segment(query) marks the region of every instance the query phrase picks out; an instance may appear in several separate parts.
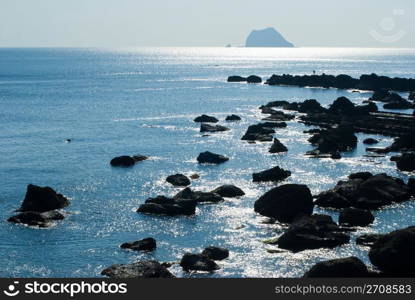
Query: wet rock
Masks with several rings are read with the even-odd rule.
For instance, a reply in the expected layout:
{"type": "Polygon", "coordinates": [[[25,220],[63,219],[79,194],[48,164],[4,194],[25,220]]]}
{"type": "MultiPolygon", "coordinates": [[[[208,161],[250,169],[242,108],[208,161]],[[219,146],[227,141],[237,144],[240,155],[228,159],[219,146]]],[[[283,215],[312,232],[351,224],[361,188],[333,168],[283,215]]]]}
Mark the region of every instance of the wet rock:
{"type": "Polygon", "coordinates": [[[404,153],[400,156],[393,156],[391,159],[391,161],[395,161],[398,169],[401,171],[406,171],[410,172],[415,171],[415,153],[404,153]]]}
{"type": "Polygon", "coordinates": [[[137,241],[124,243],[120,245],[120,248],[124,249],[128,249],[136,251],[152,251],[156,249],[156,241],[155,239],[150,237],[151,238],[147,238],[140,240],[137,241]]]}
{"type": "Polygon", "coordinates": [[[379,143],[379,141],[373,138],[368,138],[364,140],[363,139],[363,143],[369,145],[371,145],[379,143]]]}
{"type": "Polygon", "coordinates": [[[137,262],[130,264],[116,264],[109,267],[103,270],[101,274],[111,278],[117,278],[121,279],[130,278],[174,278],[175,276],[170,273],[165,266],[161,265],[158,261],[150,260],[152,261],[143,261],[137,262]]]}
{"type": "Polygon", "coordinates": [[[190,270],[200,271],[204,271],[211,272],[219,269],[220,267],[211,259],[201,254],[197,254],[185,253],[180,262],[180,266],[186,271],[192,271],[190,270]]]}
{"type": "Polygon", "coordinates": [[[226,197],[231,198],[243,196],[245,195],[244,191],[238,187],[233,185],[223,185],[213,190],[212,193],[214,193],[219,195],[222,197],[226,197]]]}
{"type": "Polygon", "coordinates": [[[414,198],[415,196],[415,178],[411,177],[413,178],[409,178],[408,183],[408,188],[409,188],[411,193],[414,198]]]}
{"type": "Polygon", "coordinates": [[[174,174],[176,175],[171,175],[166,178],[166,181],[171,184],[175,186],[187,186],[191,184],[191,183],[188,177],[182,174],[174,174]]]}
{"type": "Polygon", "coordinates": [[[289,114],[284,113],[284,112],[271,109],[272,108],[263,107],[260,111],[264,114],[268,114],[270,115],[262,120],[268,121],[277,122],[289,121],[295,119],[295,115],[289,114]]]}
{"type": "Polygon", "coordinates": [[[404,99],[399,96],[400,98],[396,99],[398,100],[391,101],[383,105],[383,108],[386,109],[407,109],[414,108],[414,104],[411,102],[404,99]]]}
{"type": "Polygon", "coordinates": [[[339,97],[333,102],[328,110],[328,112],[333,114],[350,115],[354,113],[355,111],[355,106],[348,98],[344,97],[339,97]]]}
{"type": "Polygon", "coordinates": [[[196,174],[191,174],[189,177],[194,180],[201,178],[200,177],[200,175],[195,173],[196,174]]]}
{"type": "Polygon", "coordinates": [[[305,101],[299,104],[298,111],[302,113],[313,113],[324,112],[327,110],[321,106],[321,105],[317,100],[313,99],[308,99],[310,100],[305,100],[305,101]]]}
{"type": "Polygon", "coordinates": [[[239,76],[233,75],[235,76],[229,76],[227,80],[229,82],[245,82],[248,80],[246,79],[248,78],[239,76]]]}
{"type": "Polygon", "coordinates": [[[306,185],[292,184],[285,185],[282,185],[272,189],[260,197],[254,204],[254,211],[262,215],[273,218],[281,222],[292,222],[297,216],[304,215],[311,215],[314,207],[313,200],[310,190],[306,185]]]}
{"type": "Polygon", "coordinates": [[[202,164],[220,164],[225,162],[229,160],[229,158],[222,155],[217,154],[207,151],[206,152],[200,153],[198,157],[197,156],[197,161],[202,164]]]}
{"type": "Polygon", "coordinates": [[[283,169],[277,166],[277,167],[272,168],[261,172],[255,173],[254,172],[252,176],[253,178],[253,182],[268,182],[273,181],[278,182],[276,181],[281,181],[291,176],[291,172],[283,169]]]}
{"type": "Polygon", "coordinates": [[[211,246],[204,249],[201,254],[213,260],[221,260],[226,259],[229,255],[229,251],[228,249],[212,246],[211,246]]]}
{"type": "Polygon", "coordinates": [[[276,131],[274,129],[269,127],[270,126],[264,126],[261,124],[255,124],[257,125],[253,125],[249,126],[245,134],[242,138],[242,140],[255,141],[272,141],[273,135],[276,131]]]}
{"type": "Polygon", "coordinates": [[[370,249],[369,254],[369,258],[372,264],[379,268],[382,271],[390,273],[409,274],[415,273],[415,261],[413,258],[415,251],[415,226],[414,226],[394,231],[379,238],[370,249]]]}
{"type": "Polygon", "coordinates": [[[415,92],[411,92],[408,97],[409,100],[415,100],[415,92]]]}
{"type": "Polygon", "coordinates": [[[276,100],[278,101],[273,101],[269,102],[264,106],[266,107],[282,107],[289,104],[289,102],[284,100],[276,100]]]}
{"type": "Polygon", "coordinates": [[[381,234],[365,234],[356,238],[356,243],[357,245],[368,246],[370,247],[374,245],[374,243],[384,236],[381,234]]]}
{"type": "Polygon", "coordinates": [[[220,202],[225,200],[218,194],[214,192],[208,192],[194,191],[189,188],[187,188],[177,193],[173,198],[174,200],[189,199],[194,201],[198,203],[202,203],[209,202],[215,203],[220,202]]]}
{"type": "Polygon", "coordinates": [[[304,216],[296,218],[292,223],[289,228],[277,241],[279,248],[286,249],[295,252],[299,252],[308,249],[329,248],[333,248],[348,243],[350,240],[350,236],[344,233],[332,219],[330,216],[324,215],[313,215],[309,216],[304,216]]]}
{"type": "MultiPolygon", "coordinates": [[[[349,151],[355,148],[357,144],[358,139],[354,133],[353,129],[348,126],[338,126],[340,127],[322,130],[309,138],[309,142],[318,147],[314,150],[318,150],[320,154],[321,153],[333,153],[338,152],[349,151]]],[[[313,152],[309,152],[306,154],[313,154],[313,152]]]]}
{"type": "Polygon", "coordinates": [[[247,83],[261,83],[262,81],[261,77],[255,75],[251,75],[247,77],[247,83]]]}
{"type": "Polygon", "coordinates": [[[367,210],[358,209],[354,208],[346,208],[340,212],[339,219],[339,224],[345,226],[367,226],[373,223],[373,222],[375,218],[371,212],[367,210]]]}
{"type": "Polygon", "coordinates": [[[324,261],[320,262],[316,264],[308,271],[304,275],[304,277],[309,278],[317,277],[318,279],[323,277],[328,278],[340,277],[344,278],[361,277],[368,277],[368,270],[365,264],[361,260],[356,257],[348,257],[346,258],[336,259],[324,261]]]}
{"type": "Polygon", "coordinates": [[[315,205],[322,207],[327,207],[339,209],[343,208],[347,208],[351,206],[351,202],[345,197],[335,191],[326,191],[328,192],[323,192],[319,194],[316,201],[315,200],[315,205]]]}
{"type": "Polygon", "coordinates": [[[358,173],[353,173],[348,176],[348,178],[354,180],[352,179],[357,179],[366,180],[374,176],[373,175],[371,172],[356,172],[358,173]]]}
{"type": "Polygon", "coordinates": [[[111,166],[116,167],[128,167],[132,166],[138,162],[149,159],[147,158],[149,157],[142,155],[137,155],[133,156],[121,156],[113,158],[110,162],[111,166]]]}
{"type": "Polygon", "coordinates": [[[19,210],[21,212],[31,211],[32,212],[44,212],[64,208],[70,204],[69,200],[61,194],[55,192],[52,188],[48,187],[42,187],[30,184],[27,187],[26,194],[22,204],[19,210]]]}
{"type": "Polygon", "coordinates": [[[219,120],[216,118],[212,116],[209,116],[204,114],[200,116],[199,116],[194,119],[194,122],[207,123],[217,123],[219,120]]]}
{"type": "Polygon", "coordinates": [[[227,116],[225,120],[228,121],[237,121],[241,120],[241,117],[237,115],[233,114],[228,116],[227,116]]]}
{"type": "Polygon", "coordinates": [[[204,123],[202,123],[200,128],[200,132],[221,132],[230,130],[230,129],[224,126],[218,125],[211,125],[204,123]]]}
{"type": "Polygon", "coordinates": [[[24,224],[29,226],[48,227],[50,226],[52,221],[63,220],[65,215],[57,211],[37,212],[29,211],[25,211],[9,218],[7,221],[13,223],[20,224],[24,224]]]}
{"type": "Polygon", "coordinates": [[[276,138],[275,137],[273,143],[269,151],[271,153],[276,153],[287,152],[288,150],[288,148],[284,145],[276,138]]]}
{"type": "MultiPolygon", "coordinates": [[[[185,199],[181,200],[177,200],[168,198],[165,198],[169,200],[164,203],[159,203],[153,202],[155,198],[150,198],[152,201],[147,200],[145,204],[140,205],[137,211],[139,213],[152,214],[172,216],[185,215],[194,215],[196,210],[196,201],[192,200],[185,199]]],[[[157,199],[161,200],[160,198],[156,198],[157,199]]]]}

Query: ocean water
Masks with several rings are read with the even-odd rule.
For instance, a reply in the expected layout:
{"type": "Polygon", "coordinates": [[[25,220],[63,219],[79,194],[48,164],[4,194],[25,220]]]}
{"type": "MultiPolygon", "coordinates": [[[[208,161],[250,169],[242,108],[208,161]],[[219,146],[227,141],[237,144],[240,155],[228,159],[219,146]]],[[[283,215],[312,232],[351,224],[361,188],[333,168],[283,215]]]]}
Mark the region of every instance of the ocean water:
{"type": "MultiPolygon", "coordinates": [[[[354,238],[363,233],[385,232],[415,224],[415,202],[411,201],[378,211],[374,225],[354,231],[350,244],[338,248],[306,251],[295,254],[288,252],[270,254],[265,250],[273,247],[261,242],[282,233],[285,226],[264,224],[264,218],[253,212],[254,201],[275,184],[255,184],[251,182],[251,173],[279,165],[293,173],[284,183],[306,183],[314,193],[330,188],[339,180],[356,171],[384,172],[406,180],[411,174],[399,172],[387,156],[379,158],[364,157],[365,149],[361,142],[366,137],[380,138],[382,147],[392,141],[389,137],[358,134],[359,144],[356,150],[346,154],[340,161],[306,158],[305,152],[312,149],[303,130],[309,128],[295,121],[288,122],[287,129],[278,129],[276,135],[289,149],[288,154],[274,155],[267,153],[270,143],[248,144],[240,139],[248,126],[261,120],[259,106],[273,100],[302,101],[313,97],[326,106],[341,95],[359,104],[372,93],[343,90],[252,85],[226,82],[227,76],[257,74],[266,79],[274,73],[305,74],[317,73],[358,75],[372,72],[386,76],[415,77],[415,49],[326,49],[314,48],[280,49],[207,48],[140,48],[136,49],[0,49],[0,277],[96,277],[104,267],[116,263],[126,263],[144,259],[155,259],[161,261],[178,261],[185,252],[197,252],[212,244],[230,249],[230,258],[219,263],[222,268],[214,273],[185,274],[177,264],[170,270],[179,277],[298,277],[319,260],[356,255],[369,264],[366,248],[355,245],[354,238]],[[135,210],[146,198],[160,194],[171,195],[180,190],[166,183],[165,177],[179,172],[186,174],[199,173],[201,178],[192,182],[191,188],[208,191],[224,183],[234,184],[244,189],[247,195],[239,199],[226,199],[224,203],[199,205],[195,217],[164,217],[137,214],[135,210]],[[21,204],[28,183],[50,186],[70,199],[72,204],[65,209],[68,218],[47,229],[36,229],[5,222],[21,204]],[[199,132],[199,126],[191,120],[201,114],[213,115],[232,130],[204,137],[199,132]],[[121,250],[120,243],[153,236],[159,243],[154,253],[139,253],[121,250]],[[109,161],[117,155],[133,155],[138,152],[152,158],[127,169],[110,167],[109,161]],[[196,163],[197,154],[207,150],[229,156],[231,161],[218,166],[201,166],[196,163]],[[226,124],[223,118],[232,113],[240,115],[243,121],[226,124]]],[[[338,212],[316,208],[316,212],[330,214],[337,221],[338,212]]]]}

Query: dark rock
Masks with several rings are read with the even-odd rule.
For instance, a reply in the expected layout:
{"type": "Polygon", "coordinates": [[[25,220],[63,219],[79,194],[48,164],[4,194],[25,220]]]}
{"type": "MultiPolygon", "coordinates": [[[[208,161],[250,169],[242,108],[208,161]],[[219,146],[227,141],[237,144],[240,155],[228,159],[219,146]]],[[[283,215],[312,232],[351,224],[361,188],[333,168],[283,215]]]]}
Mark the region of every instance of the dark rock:
{"type": "Polygon", "coordinates": [[[318,279],[323,277],[328,278],[340,277],[344,278],[361,277],[368,277],[368,270],[365,264],[361,260],[356,257],[348,257],[346,258],[336,259],[320,262],[313,266],[309,271],[305,273],[304,277],[309,278],[317,277],[318,279]]]}
{"type": "Polygon", "coordinates": [[[148,159],[148,157],[141,155],[137,155],[133,156],[122,156],[116,157],[111,160],[110,164],[115,167],[128,167],[132,166],[136,163],[148,159]]]}
{"type": "Polygon", "coordinates": [[[178,193],[172,198],[176,200],[185,199],[189,199],[194,201],[198,203],[211,202],[215,203],[220,202],[225,200],[218,194],[214,192],[210,192],[192,191],[190,188],[186,188],[178,193]]]}
{"type": "Polygon", "coordinates": [[[206,163],[209,164],[220,164],[225,162],[229,160],[230,159],[224,156],[207,151],[206,152],[200,153],[198,157],[197,156],[197,161],[202,164],[206,163]]]}
{"type": "Polygon", "coordinates": [[[409,178],[408,183],[409,184],[407,184],[413,197],[415,197],[415,178],[411,177],[413,178],[409,178]]]}
{"type": "Polygon", "coordinates": [[[111,278],[118,278],[122,279],[129,278],[174,278],[175,276],[170,273],[165,266],[156,261],[142,261],[129,264],[116,264],[109,267],[103,270],[101,274],[111,278]]]}
{"type": "Polygon", "coordinates": [[[280,248],[289,250],[295,252],[299,252],[308,249],[329,248],[333,248],[348,243],[350,240],[350,236],[344,233],[332,219],[330,216],[324,215],[312,215],[310,216],[302,216],[295,219],[294,220],[287,231],[278,239],[277,243],[280,248]]]}
{"type": "Polygon", "coordinates": [[[227,116],[225,120],[228,121],[237,121],[241,120],[241,117],[237,115],[233,114],[228,116],[227,116]]]}
{"type": "Polygon", "coordinates": [[[212,246],[211,246],[204,249],[201,254],[213,260],[221,260],[226,259],[229,255],[229,251],[228,249],[212,246]]]}
{"type": "Polygon", "coordinates": [[[261,124],[255,124],[257,125],[253,125],[249,126],[245,134],[242,138],[242,140],[257,141],[272,141],[273,135],[276,131],[268,126],[264,126],[261,124]]]}
{"type": "Polygon", "coordinates": [[[254,210],[261,215],[273,218],[281,222],[292,222],[298,215],[311,215],[313,211],[313,199],[309,188],[305,185],[291,184],[287,184],[272,189],[260,197],[255,203],[254,210]]]}
{"type": "Polygon", "coordinates": [[[415,226],[414,226],[394,231],[381,237],[374,243],[369,252],[369,258],[372,264],[374,265],[384,272],[406,274],[415,273],[415,261],[413,258],[415,251],[415,226]]]}
{"type": "Polygon", "coordinates": [[[182,174],[174,174],[176,175],[171,175],[166,178],[166,181],[171,184],[175,186],[187,186],[191,184],[189,178],[182,174]]]}
{"type": "Polygon", "coordinates": [[[211,125],[204,123],[202,123],[200,128],[200,132],[221,132],[230,130],[230,129],[224,126],[218,125],[211,125]]]}
{"type": "Polygon", "coordinates": [[[335,100],[328,110],[329,114],[330,113],[345,115],[350,115],[354,113],[355,107],[355,106],[348,98],[344,97],[339,97],[339,98],[335,100]]]}
{"type": "Polygon", "coordinates": [[[207,123],[217,123],[219,120],[216,118],[212,116],[204,115],[204,114],[200,116],[199,116],[194,119],[194,122],[207,123]]]}
{"type": "Polygon", "coordinates": [[[373,95],[369,98],[369,100],[378,101],[382,102],[383,100],[383,99],[387,98],[390,94],[390,92],[388,90],[384,89],[381,89],[374,91],[373,95]]]}
{"type": "Polygon", "coordinates": [[[356,243],[357,245],[368,246],[370,247],[378,240],[384,235],[381,234],[365,234],[356,238],[356,243]]]}
{"type": "Polygon", "coordinates": [[[375,139],[371,138],[368,138],[364,140],[363,143],[366,144],[371,145],[379,143],[379,141],[375,139]]]}
{"type": "Polygon", "coordinates": [[[348,176],[348,178],[354,180],[352,179],[357,179],[366,180],[374,176],[373,175],[371,172],[356,172],[358,173],[353,173],[348,176]]]}
{"type": "Polygon", "coordinates": [[[227,80],[229,82],[245,82],[248,80],[246,79],[248,78],[239,76],[233,75],[235,76],[229,76],[227,80]]]}
{"type": "Polygon", "coordinates": [[[415,92],[411,92],[408,97],[409,100],[415,100],[415,92]]]}
{"type": "Polygon", "coordinates": [[[326,109],[322,107],[320,103],[317,100],[313,99],[308,99],[310,100],[306,100],[300,104],[299,103],[298,111],[302,113],[325,112],[326,110],[326,109]]]}
{"type": "Polygon", "coordinates": [[[281,111],[273,110],[272,108],[263,107],[262,106],[261,111],[263,114],[267,114],[271,115],[267,117],[262,120],[276,122],[289,121],[295,119],[295,115],[289,114],[287,114],[281,111]]]}
{"type": "Polygon", "coordinates": [[[291,172],[283,169],[277,166],[277,167],[272,168],[261,172],[255,173],[253,173],[253,182],[266,182],[273,181],[278,182],[276,181],[281,181],[291,176],[291,172]]]}
{"type": "Polygon", "coordinates": [[[138,213],[154,214],[161,215],[175,216],[180,215],[194,215],[196,208],[196,201],[192,200],[182,199],[184,200],[175,200],[172,202],[164,203],[164,204],[152,202],[148,202],[144,204],[140,205],[140,206],[137,210],[138,213]]]}
{"type": "Polygon", "coordinates": [[[289,102],[284,100],[276,100],[278,101],[273,101],[269,102],[264,106],[266,107],[282,107],[289,104],[289,102]]]}
{"type": "Polygon", "coordinates": [[[414,107],[413,103],[402,98],[399,100],[395,101],[384,104],[383,107],[385,109],[407,109],[414,108],[414,107]]]}
{"type": "Polygon", "coordinates": [[[164,205],[165,204],[173,204],[175,203],[175,199],[171,198],[161,195],[158,196],[153,198],[149,198],[144,202],[147,203],[152,203],[164,205]]]}
{"type": "Polygon", "coordinates": [[[346,208],[340,212],[339,219],[339,223],[340,225],[349,226],[367,226],[373,223],[374,219],[375,219],[373,215],[370,211],[366,210],[359,209],[353,208],[346,208]]]}
{"type": "Polygon", "coordinates": [[[201,178],[200,177],[200,175],[195,173],[196,174],[191,174],[189,177],[194,180],[201,178]]]}
{"type": "Polygon", "coordinates": [[[328,192],[323,192],[319,194],[316,201],[315,200],[315,205],[322,207],[327,207],[340,209],[343,208],[347,208],[351,206],[351,202],[345,197],[338,193],[334,191],[326,191],[328,192]]]}
{"type": "Polygon", "coordinates": [[[247,77],[247,83],[261,83],[262,81],[261,77],[255,75],[251,75],[247,77]]]}
{"type": "Polygon", "coordinates": [[[69,200],[62,195],[55,192],[52,188],[48,187],[42,187],[30,184],[27,187],[26,194],[22,204],[19,210],[21,212],[31,211],[32,212],[44,212],[64,208],[70,204],[69,200]]]}
{"type": "Polygon", "coordinates": [[[415,153],[404,153],[400,156],[393,156],[391,159],[391,160],[396,162],[397,168],[401,171],[406,171],[410,172],[415,171],[415,153]]]}
{"type": "Polygon", "coordinates": [[[227,197],[230,198],[244,196],[245,194],[243,190],[233,185],[223,185],[213,190],[212,193],[215,193],[223,197],[227,197]]]}
{"type": "Polygon", "coordinates": [[[214,271],[219,269],[219,267],[214,261],[207,257],[201,254],[197,254],[185,253],[180,262],[180,266],[186,271],[192,271],[190,270],[201,271],[205,271],[209,272],[214,271]]]}
{"type": "Polygon", "coordinates": [[[155,239],[150,237],[151,238],[147,238],[140,240],[132,242],[123,243],[120,247],[123,249],[128,249],[136,251],[152,251],[156,249],[156,241],[155,239]]]}
{"type": "Polygon", "coordinates": [[[277,138],[274,138],[273,144],[269,150],[270,153],[277,153],[286,152],[288,151],[287,147],[280,142],[277,138]]]}
{"type": "MultiPolygon", "coordinates": [[[[354,133],[353,129],[347,126],[338,126],[340,127],[322,130],[309,138],[309,142],[317,146],[316,150],[320,153],[332,153],[345,151],[349,151],[356,147],[358,139],[354,133]]],[[[306,154],[312,155],[315,152],[311,151],[306,154]]]]}
{"type": "Polygon", "coordinates": [[[55,221],[64,219],[64,215],[57,211],[49,211],[41,213],[42,212],[25,211],[9,218],[8,222],[20,224],[24,224],[30,226],[46,227],[50,226],[52,221],[55,221]]]}

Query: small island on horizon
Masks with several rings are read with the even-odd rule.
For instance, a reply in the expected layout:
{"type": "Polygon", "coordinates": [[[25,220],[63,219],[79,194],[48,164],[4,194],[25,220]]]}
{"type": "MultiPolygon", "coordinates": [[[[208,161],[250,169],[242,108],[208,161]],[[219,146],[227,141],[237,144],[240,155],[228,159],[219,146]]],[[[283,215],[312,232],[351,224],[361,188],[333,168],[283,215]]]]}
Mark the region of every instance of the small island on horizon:
{"type": "Polygon", "coordinates": [[[289,48],[296,47],[284,38],[278,31],[271,27],[259,30],[253,30],[248,36],[246,40],[245,47],[291,47],[289,48]]]}

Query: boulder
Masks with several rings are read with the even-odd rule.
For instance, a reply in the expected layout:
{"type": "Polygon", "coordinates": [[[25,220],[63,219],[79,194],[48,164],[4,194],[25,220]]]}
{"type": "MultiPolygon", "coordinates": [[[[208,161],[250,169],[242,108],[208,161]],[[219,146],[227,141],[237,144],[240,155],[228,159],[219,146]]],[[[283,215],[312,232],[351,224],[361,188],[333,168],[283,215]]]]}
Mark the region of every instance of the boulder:
{"type": "Polygon", "coordinates": [[[379,143],[379,141],[373,138],[366,138],[368,139],[364,139],[363,142],[364,144],[371,145],[379,143]]]}
{"type": "Polygon", "coordinates": [[[25,211],[9,218],[7,221],[13,223],[22,224],[30,226],[45,227],[49,227],[53,221],[62,220],[64,219],[64,215],[58,211],[37,212],[29,211],[25,211]]]}
{"type": "Polygon", "coordinates": [[[284,106],[289,104],[289,102],[284,100],[276,100],[278,101],[273,101],[269,102],[264,106],[266,107],[284,107],[284,106]]]}
{"type": "Polygon", "coordinates": [[[174,174],[176,175],[171,175],[166,178],[166,181],[171,184],[175,186],[187,186],[191,184],[190,179],[186,176],[182,174],[174,174]]]}
{"type": "Polygon", "coordinates": [[[375,218],[371,212],[367,210],[365,210],[354,208],[346,208],[340,212],[339,219],[339,223],[340,225],[349,226],[367,226],[373,223],[373,222],[375,218]]]}
{"type": "Polygon", "coordinates": [[[121,156],[113,158],[110,162],[111,166],[116,167],[128,167],[132,166],[138,162],[149,159],[147,158],[149,157],[142,155],[137,155],[133,156],[121,156]]]}
{"type": "Polygon", "coordinates": [[[304,215],[294,219],[289,228],[284,234],[280,236],[277,242],[279,248],[286,249],[294,252],[298,252],[309,249],[328,248],[333,248],[350,242],[350,236],[344,233],[332,219],[330,216],[324,215],[318,215],[304,216],[304,215]]]}
{"type": "Polygon", "coordinates": [[[184,215],[194,215],[196,210],[196,201],[192,200],[185,199],[181,200],[173,200],[166,198],[170,200],[165,203],[161,203],[151,202],[148,199],[145,204],[140,205],[136,212],[141,213],[152,214],[173,216],[184,215]]]}
{"type": "Polygon", "coordinates": [[[207,151],[206,152],[200,153],[198,157],[197,158],[198,163],[203,164],[220,164],[225,162],[229,160],[229,158],[222,155],[217,154],[207,151]]]}
{"type": "Polygon", "coordinates": [[[264,126],[261,124],[257,124],[255,125],[250,125],[247,130],[245,134],[242,138],[242,140],[257,141],[272,141],[273,135],[276,131],[274,129],[269,127],[270,126],[264,126]]]}
{"type": "Polygon", "coordinates": [[[237,197],[244,196],[245,194],[243,190],[238,187],[234,185],[223,185],[213,190],[212,193],[214,193],[219,195],[222,197],[232,198],[237,197]]]}
{"type": "Polygon", "coordinates": [[[212,116],[209,116],[204,114],[200,116],[199,116],[194,119],[194,122],[205,123],[217,123],[219,120],[216,118],[212,116]]]}
{"type": "Polygon", "coordinates": [[[240,121],[241,119],[241,117],[237,115],[233,114],[228,116],[227,116],[225,120],[228,121],[240,121]]]}
{"type": "Polygon", "coordinates": [[[201,254],[213,260],[221,260],[226,259],[229,255],[229,251],[228,249],[212,246],[211,246],[204,249],[201,254]]]}
{"type": "Polygon", "coordinates": [[[415,92],[413,91],[412,93],[411,91],[408,97],[409,100],[415,100],[415,92]]]}
{"type": "Polygon", "coordinates": [[[350,115],[354,113],[355,107],[355,106],[348,98],[344,97],[339,97],[332,103],[328,110],[329,113],[345,115],[350,115]]]}
{"type": "Polygon", "coordinates": [[[262,81],[261,77],[255,75],[251,75],[247,77],[247,83],[261,83],[262,81]]]}
{"type": "Polygon", "coordinates": [[[189,188],[185,188],[185,189],[176,194],[173,198],[175,201],[182,200],[192,200],[198,203],[202,203],[209,202],[215,203],[220,202],[225,200],[218,194],[214,192],[208,192],[194,191],[189,188]]]}
{"type": "Polygon", "coordinates": [[[369,273],[367,268],[365,264],[361,260],[356,257],[349,257],[324,261],[323,261],[316,264],[308,271],[304,274],[304,277],[309,278],[317,277],[318,278],[329,278],[340,277],[344,278],[361,277],[367,277],[369,273]]]}
{"type": "Polygon", "coordinates": [[[246,79],[248,78],[244,77],[233,75],[234,76],[229,76],[227,80],[229,82],[245,82],[248,80],[246,79]]]}
{"type": "Polygon", "coordinates": [[[406,228],[394,231],[379,238],[371,247],[369,253],[369,258],[372,264],[380,269],[381,271],[389,273],[408,274],[415,274],[415,261],[413,258],[415,251],[415,226],[406,228]]]}
{"type": "Polygon", "coordinates": [[[263,171],[257,173],[253,173],[252,178],[253,176],[253,182],[266,182],[275,181],[273,182],[281,181],[291,176],[291,172],[283,169],[277,166],[276,167],[263,171]]]}
{"type": "Polygon", "coordinates": [[[193,270],[198,271],[205,271],[209,272],[217,270],[220,268],[213,260],[201,254],[197,254],[185,253],[180,262],[180,265],[185,271],[189,271],[193,270]]]}
{"type": "Polygon", "coordinates": [[[204,123],[202,123],[200,128],[200,132],[221,132],[230,130],[230,129],[224,126],[218,125],[211,125],[204,123]]]}
{"type": "Polygon", "coordinates": [[[313,200],[310,190],[306,185],[292,184],[287,184],[276,187],[267,192],[263,195],[254,203],[254,211],[262,215],[276,219],[277,221],[291,223],[297,216],[304,215],[311,215],[314,207],[313,200]]]}
{"type": "Polygon", "coordinates": [[[141,240],[131,242],[127,242],[120,245],[120,248],[124,249],[128,249],[136,251],[152,251],[156,249],[156,240],[153,238],[149,237],[141,240]]]}
{"type": "Polygon", "coordinates": [[[397,168],[401,171],[406,171],[410,172],[415,171],[415,153],[404,153],[400,156],[393,156],[391,159],[391,160],[396,162],[397,168]]]}
{"type": "Polygon", "coordinates": [[[154,260],[144,261],[137,262],[130,264],[116,264],[109,267],[103,270],[100,274],[112,278],[124,279],[129,278],[174,278],[175,276],[170,273],[165,266],[154,260]]]}
{"type": "Polygon", "coordinates": [[[381,234],[364,234],[356,238],[356,244],[359,245],[366,246],[370,247],[374,245],[374,243],[380,239],[383,235],[381,234]]]}
{"type": "MultiPolygon", "coordinates": [[[[352,127],[348,126],[340,126],[336,128],[331,128],[323,130],[315,134],[310,138],[309,137],[309,142],[317,146],[316,150],[317,150],[321,153],[329,153],[338,152],[349,151],[355,148],[358,140],[356,136],[352,127]]],[[[311,152],[306,154],[312,154],[311,152]]]]}
{"type": "Polygon", "coordinates": [[[415,178],[412,177],[408,179],[408,183],[407,185],[410,190],[411,195],[414,197],[415,197],[415,178]]]}
{"type": "Polygon", "coordinates": [[[350,174],[348,177],[349,179],[354,180],[352,179],[357,179],[366,180],[374,176],[373,175],[371,172],[363,171],[365,172],[359,172],[350,174]]]}
{"type": "Polygon", "coordinates": [[[288,151],[287,147],[280,142],[277,138],[274,138],[273,144],[272,145],[269,150],[269,153],[277,153],[286,152],[288,151]]]}
{"type": "Polygon", "coordinates": [[[44,212],[64,208],[70,204],[69,200],[62,195],[55,192],[52,188],[48,187],[42,187],[30,184],[27,187],[26,194],[22,204],[19,210],[21,212],[25,212],[29,211],[34,212],[44,212]]]}
{"type": "Polygon", "coordinates": [[[324,112],[327,110],[321,106],[321,105],[317,100],[313,99],[308,99],[310,100],[305,100],[305,101],[299,104],[298,111],[302,113],[317,113],[324,112]]]}

